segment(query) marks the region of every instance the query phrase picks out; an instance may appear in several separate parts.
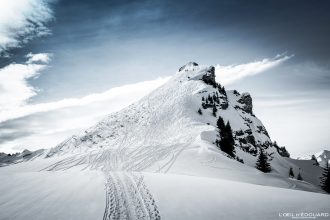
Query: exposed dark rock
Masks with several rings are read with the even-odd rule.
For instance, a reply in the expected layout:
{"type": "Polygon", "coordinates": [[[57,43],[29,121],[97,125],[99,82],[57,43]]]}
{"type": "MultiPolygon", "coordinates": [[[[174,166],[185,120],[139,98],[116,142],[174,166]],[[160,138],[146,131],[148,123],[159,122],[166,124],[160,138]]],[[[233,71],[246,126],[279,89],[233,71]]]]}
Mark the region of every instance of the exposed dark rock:
{"type": "Polygon", "coordinates": [[[226,109],[227,109],[229,105],[228,102],[224,102],[220,104],[221,108],[225,110],[226,109]]]}
{"type": "Polygon", "coordinates": [[[257,130],[258,128],[257,132],[265,134],[268,138],[269,136],[269,135],[266,129],[264,128],[266,127],[261,126],[257,126],[257,130]]]}
{"type": "Polygon", "coordinates": [[[247,142],[254,146],[256,145],[255,139],[253,135],[248,135],[246,138],[247,142]]]}
{"type": "Polygon", "coordinates": [[[244,111],[248,113],[253,114],[252,110],[253,108],[252,99],[249,93],[243,93],[238,101],[240,103],[244,105],[242,107],[244,111]]]}
{"type": "Polygon", "coordinates": [[[238,139],[241,144],[247,144],[247,142],[245,138],[240,138],[238,139]]]}
{"type": "Polygon", "coordinates": [[[241,94],[236,90],[234,90],[233,93],[234,94],[237,96],[241,94]]]}
{"type": "Polygon", "coordinates": [[[212,85],[215,89],[217,86],[217,84],[215,80],[215,69],[212,65],[211,68],[210,66],[206,74],[202,76],[202,80],[207,84],[212,85]]]}
{"type": "Polygon", "coordinates": [[[252,135],[252,130],[250,129],[248,129],[243,132],[250,135],[252,135]]]}
{"type": "Polygon", "coordinates": [[[235,132],[235,134],[236,136],[240,136],[244,135],[244,132],[241,130],[239,130],[235,132]]]}
{"type": "Polygon", "coordinates": [[[273,145],[277,150],[278,153],[283,157],[290,157],[290,154],[283,145],[281,148],[280,145],[279,147],[275,141],[273,144],[273,145]]]}
{"type": "Polygon", "coordinates": [[[190,62],[185,65],[179,68],[179,72],[180,72],[186,68],[187,67],[199,66],[198,65],[196,62],[190,62]]]}

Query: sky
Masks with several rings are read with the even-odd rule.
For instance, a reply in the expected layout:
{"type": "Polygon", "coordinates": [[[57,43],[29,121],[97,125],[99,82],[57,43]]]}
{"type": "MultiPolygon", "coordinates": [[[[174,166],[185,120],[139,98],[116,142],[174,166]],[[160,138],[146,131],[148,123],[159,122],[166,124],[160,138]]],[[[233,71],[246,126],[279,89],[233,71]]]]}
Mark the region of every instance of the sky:
{"type": "Polygon", "coordinates": [[[72,135],[92,125],[111,112],[117,111],[142,97],[167,81],[181,66],[190,61],[216,66],[217,80],[228,89],[236,89],[241,92],[248,92],[253,96],[254,111],[267,128],[273,141],[286,148],[294,156],[300,156],[317,152],[330,148],[330,118],[330,43],[330,2],[325,0],[314,1],[302,0],[279,1],[273,0],[248,1],[240,0],[168,1],[154,0],[150,1],[70,0],[1,0],[0,5],[0,151],[9,152],[52,147],[72,135]]]}

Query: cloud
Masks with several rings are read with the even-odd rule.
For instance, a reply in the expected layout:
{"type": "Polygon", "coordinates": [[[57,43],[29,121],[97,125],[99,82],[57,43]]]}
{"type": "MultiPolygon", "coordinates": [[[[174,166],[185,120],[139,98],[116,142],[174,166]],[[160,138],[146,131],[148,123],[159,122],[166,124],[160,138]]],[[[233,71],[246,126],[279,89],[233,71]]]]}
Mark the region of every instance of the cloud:
{"type": "Polygon", "coordinates": [[[15,108],[0,114],[0,131],[4,133],[1,137],[3,138],[0,151],[4,151],[10,153],[17,151],[21,151],[27,148],[33,150],[33,149],[46,148],[54,146],[62,140],[91,126],[96,123],[108,114],[119,110],[137,101],[153,90],[167,81],[169,77],[146,81],[110,89],[102,93],[93,94],[79,98],[64,99],[56,102],[41,103],[32,105],[28,104],[20,107],[15,108]],[[29,134],[23,131],[29,131],[29,134]]]}
{"type": "Polygon", "coordinates": [[[41,62],[42,63],[49,63],[51,58],[51,54],[47,53],[42,53],[34,54],[30,53],[25,56],[28,58],[28,59],[26,63],[28,64],[41,62]]]}
{"type": "Polygon", "coordinates": [[[0,3],[0,55],[2,54],[8,56],[7,50],[14,47],[18,47],[27,42],[35,37],[43,36],[49,34],[50,32],[46,25],[50,21],[53,19],[53,13],[49,6],[51,1],[52,0],[26,0],[22,1],[12,0],[1,0],[0,3]]]}
{"type": "Polygon", "coordinates": [[[257,61],[244,64],[236,65],[225,66],[217,65],[215,69],[216,73],[217,80],[222,84],[226,85],[231,84],[244,78],[250,76],[256,75],[264,72],[276,66],[293,57],[293,55],[289,56],[283,55],[278,55],[273,58],[266,58],[260,61],[257,61]]]}
{"type": "MultiPolygon", "coordinates": [[[[4,121],[17,118],[26,116],[32,114],[43,112],[52,111],[59,109],[73,107],[81,106],[85,106],[91,104],[100,102],[115,101],[119,99],[124,99],[127,106],[133,101],[137,101],[140,97],[141,98],[146,94],[166,82],[170,77],[166,77],[164,78],[160,78],[153,80],[136,83],[118,87],[110,89],[102,93],[91,94],[80,98],[70,98],[64,99],[54,102],[43,103],[31,105],[23,105],[16,108],[11,108],[6,111],[0,112],[0,123],[4,121]]],[[[31,91],[26,93],[25,97],[31,97],[31,94],[35,95],[34,91],[30,87],[31,91]]],[[[117,103],[112,103],[115,105],[117,103]]]]}
{"type": "Polygon", "coordinates": [[[26,64],[17,64],[13,63],[1,69],[0,70],[0,115],[8,111],[24,106],[29,99],[37,94],[37,89],[31,86],[28,82],[28,80],[37,77],[40,73],[43,70],[47,67],[47,63],[49,60],[49,54],[29,54],[29,59],[26,64]],[[39,63],[35,63],[37,60],[39,63]]]}

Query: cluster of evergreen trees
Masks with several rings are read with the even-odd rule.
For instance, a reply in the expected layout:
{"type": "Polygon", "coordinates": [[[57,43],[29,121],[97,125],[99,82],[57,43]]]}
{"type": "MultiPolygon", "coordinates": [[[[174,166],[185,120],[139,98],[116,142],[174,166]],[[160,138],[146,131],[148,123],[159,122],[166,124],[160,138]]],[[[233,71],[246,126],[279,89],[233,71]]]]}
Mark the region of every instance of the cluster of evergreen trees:
{"type": "Polygon", "coordinates": [[[235,148],[234,146],[235,142],[234,140],[232,130],[229,121],[225,124],[223,118],[220,116],[218,119],[217,123],[217,127],[219,130],[220,140],[216,140],[216,143],[219,148],[230,156],[234,158],[235,158],[235,148]]]}
{"type": "Polygon", "coordinates": [[[329,164],[327,161],[326,167],[324,169],[321,179],[321,186],[323,190],[329,193],[330,193],[330,171],[329,164]]]}
{"type": "MultiPolygon", "coordinates": [[[[325,168],[323,170],[322,177],[319,179],[321,179],[320,184],[321,188],[328,193],[330,193],[330,171],[329,164],[327,161],[325,168]]],[[[320,165],[315,155],[312,155],[311,160],[314,162],[313,165],[317,166],[321,166],[320,165]]]]}
{"type": "Polygon", "coordinates": [[[202,105],[203,109],[212,108],[213,108],[213,110],[213,112],[217,110],[215,110],[214,109],[216,109],[216,105],[218,104],[219,106],[220,102],[220,98],[218,92],[214,92],[212,96],[209,94],[207,98],[202,97],[202,105]]]}
{"type": "Polygon", "coordinates": [[[209,108],[213,108],[213,114],[216,118],[216,113],[217,109],[216,107],[217,105],[221,107],[223,110],[227,109],[229,105],[227,95],[224,87],[220,87],[222,86],[219,84],[217,85],[218,91],[212,93],[214,94],[210,95],[210,94],[205,98],[206,97],[202,97],[202,108],[205,109],[209,108]],[[220,99],[220,94],[224,95],[222,97],[223,101],[224,102],[220,103],[221,97],[220,99]]]}
{"type": "MultiPolygon", "coordinates": [[[[289,172],[289,176],[290,178],[294,178],[295,177],[292,167],[290,167],[289,172]]],[[[302,176],[300,172],[300,168],[299,170],[299,174],[298,172],[297,180],[303,180],[302,176]]]]}
{"type": "MultiPolygon", "coordinates": [[[[328,193],[330,193],[330,171],[329,164],[328,162],[323,170],[323,172],[320,183],[321,188],[328,193]]],[[[289,176],[290,178],[294,178],[294,175],[293,170],[291,167],[289,170],[289,176]]],[[[313,155],[311,160],[315,161],[316,162],[312,165],[316,165],[319,166],[319,164],[315,156],[313,155]]],[[[301,175],[300,170],[297,177],[297,180],[303,180],[302,176],[301,175]]]]}

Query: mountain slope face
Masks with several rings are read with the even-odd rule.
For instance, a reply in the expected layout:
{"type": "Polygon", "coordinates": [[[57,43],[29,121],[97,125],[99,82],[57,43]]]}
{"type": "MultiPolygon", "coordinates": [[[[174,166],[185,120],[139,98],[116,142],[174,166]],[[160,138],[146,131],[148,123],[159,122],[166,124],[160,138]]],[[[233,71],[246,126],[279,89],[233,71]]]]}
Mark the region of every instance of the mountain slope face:
{"type": "MultiPolygon", "coordinates": [[[[302,171],[299,166],[284,156],[289,156],[285,149],[273,144],[265,128],[259,119],[253,114],[252,99],[248,93],[240,94],[236,91],[227,91],[215,81],[214,66],[200,66],[196,63],[191,62],[180,68],[178,72],[165,84],[148,95],[138,102],[116,113],[110,115],[95,126],[88,129],[84,132],[68,139],[46,153],[46,157],[66,156],[65,158],[52,165],[45,168],[45,170],[57,170],[66,169],[77,166],[100,169],[106,171],[137,171],[170,172],[212,177],[218,177],[261,184],[279,186],[273,182],[281,181],[280,187],[292,186],[287,182],[288,172],[291,166],[296,174],[302,171]],[[244,161],[245,166],[234,160],[230,160],[215,144],[216,140],[220,138],[216,123],[219,116],[230,123],[235,141],[236,156],[244,161]],[[254,169],[257,156],[261,150],[265,151],[270,158],[273,172],[271,176],[264,176],[260,183],[260,172],[254,169]],[[236,170],[242,175],[233,175],[215,170],[224,168],[236,170]],[[201,108],[201,115],[197,112],[201,108]]],[[[299,188],[307,190],[318,191],[318,188],[305,183],[299,188]]],[[[311,177],[306,171],[307,179],[318,181],[321,170],[311,177]]]]}
{"type": "Polygon", "coordinates": [[[82,154],[86,153],[86,158],[64,163],[68,166],[85,163],[93,167],[100,167],[111,170],[143,170],[153,165],[157,162],[164,162],[160,169],[166,169],[173,159],[184,149],[190,146],[198,139],[208,142],[212,144],[217,139],[216,122],[220,115],[225,121],[229,121],[234,132],[236,149],[241,156],[240,151],[245,152],[253,157],[257,155],[260,149],[264,149],[273,157],[277,152],[272,143],[265,128],[252,112],[252,99],[248,93],[240,94],[236,91],[225,91],[221,86],[217,86],[215,80],[214,67],[199,66],[195,63],[189,63],[182,67],[170,81],[137,103],[132,105],[121,111],[113,114],[93,127],[87,130],[82,134],[72,137],[48,152],[47,156],[52,156],[58,154],[77,153],[82,154]],[[213,105],[207,102],[210,97],[215,100],[213,105]],[[203,115],[196,113],[200,107],[203,115]],[[216,107],[216,114],[212,115],[214,106],[216,107]]]}

